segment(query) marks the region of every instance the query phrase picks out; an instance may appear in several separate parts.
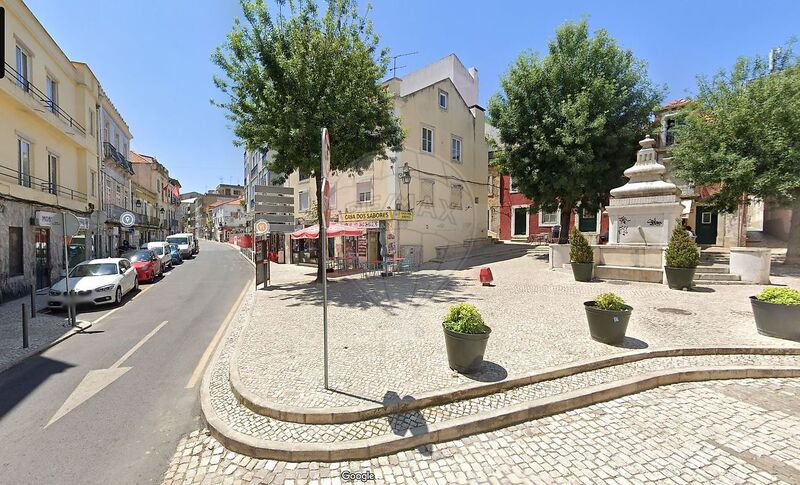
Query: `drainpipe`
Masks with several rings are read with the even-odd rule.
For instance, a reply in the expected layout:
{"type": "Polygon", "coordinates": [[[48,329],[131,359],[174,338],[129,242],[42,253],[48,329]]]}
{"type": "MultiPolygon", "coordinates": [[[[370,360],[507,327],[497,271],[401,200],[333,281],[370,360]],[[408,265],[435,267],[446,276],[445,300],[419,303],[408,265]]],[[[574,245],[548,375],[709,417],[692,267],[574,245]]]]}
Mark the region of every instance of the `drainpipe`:
{"type": "MultiPolygon", "coordinates": [[[[102,169],[102,161],[103,157],[102,150],[102,142],[100,136],[100,104],[97,102],[95,108],[95,132],[97,151],[97,177],[96,177],[98,201],[97,215],[96,248],[98,255],[105,255],[102,249],[103,243],[103,239],[101,231],[101,214],[104,213],[104,189],[102,180],[103,176],[102,169]]],[[[98,101],[100,100],[99,85],[98,85],[98,101]]]]}

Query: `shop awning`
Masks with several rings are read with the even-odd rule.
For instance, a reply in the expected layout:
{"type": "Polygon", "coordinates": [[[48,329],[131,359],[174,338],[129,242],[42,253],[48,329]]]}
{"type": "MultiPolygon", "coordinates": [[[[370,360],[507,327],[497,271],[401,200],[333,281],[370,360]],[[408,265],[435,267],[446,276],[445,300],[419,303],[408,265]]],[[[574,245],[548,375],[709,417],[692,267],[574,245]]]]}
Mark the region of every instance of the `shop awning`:
{"type": "MultiPolygon", "coordinates": [[[[357,227],[343,225],[334,223],[327,228],[327,237],[350,236],[359,236],[365,233],[364,229],[357,227]]],[[[320,229],[318,224],[291,233],[291,239],[315,239],[319,238],[320,229]]]]}

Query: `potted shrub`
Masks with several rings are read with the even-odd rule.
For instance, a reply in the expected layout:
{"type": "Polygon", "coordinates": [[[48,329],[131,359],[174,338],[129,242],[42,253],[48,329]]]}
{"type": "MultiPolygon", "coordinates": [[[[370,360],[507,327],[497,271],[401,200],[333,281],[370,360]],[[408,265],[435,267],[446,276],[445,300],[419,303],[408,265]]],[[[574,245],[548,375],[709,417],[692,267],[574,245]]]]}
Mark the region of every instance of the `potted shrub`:
{"type": "Polygon", "coordinates": [[[761,293],[750,298],[758,333],[772,337],[800,341],[800,291],[789,288],[779,288],[773,287],[764,289],[761,293]]]}
{"type": "Polygon", "coordinates": [[[586,238],[578,228],[573,227],[570,232],[569,242],[570,244],[570,260],[574,278],[576,281],[583,282],[591,281],[593,273],[594,260],[593,251],[586,238]]]}
{"type": "Polygon", "coordinates": [[[699,256],[696,243],[692,240],[687,231],[682,225],[678,219],[677,221],[666,250],[664,268],[669,288],[674,289],[691,289],[696,268],[699,263],[699,256]]]}
{"type": "Polygon", "coordinates": [[[450,368],[462,373],[470,373],[475,371],[480,367],[491,330],[484,322],[477,308],[473,304],[461,303],[451,307],[443,321],[443,327],[448,358],[450,368]]]}
{"type": "Polygon", "coordinates": [[[595,340],[609,344],[618,344],[623,342],[632,310],[632,306],[626,305],[622,298],[613,293],[604,293],[597,296],[595,300],[584,303],[591,336],[595,340]]]}

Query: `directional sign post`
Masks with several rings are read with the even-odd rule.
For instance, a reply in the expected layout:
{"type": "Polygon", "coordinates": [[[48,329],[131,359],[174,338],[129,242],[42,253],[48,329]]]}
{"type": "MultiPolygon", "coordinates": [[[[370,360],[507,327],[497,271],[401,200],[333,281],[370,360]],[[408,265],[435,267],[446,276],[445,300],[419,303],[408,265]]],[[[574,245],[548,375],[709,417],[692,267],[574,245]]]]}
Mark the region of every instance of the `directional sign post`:
{"type": "Polygon", "coordinates": [[[330,214],[329,205],[329,183],[328,179],[330,167],[330,138],[327,128],[322,128],[321,139],[321,163],[322,185],[322,218],[319,235],[320,239],[322,276],[323,280],[323,340],[324,362],[324,388],[329,390],[328,367],[328,331],[327,298],[327,254],[328,250],[327,231],[326,232],[330,214]]]}
{"type": "Polygon", "coordinates": [[[69,276],[70,271],[69,262],[69,254],[68,247],[73,237],[77,235],[81,227],[80,221],[74,214],[66,212],[62,212],[62,218],[59,225],[57,218],[52,225],[55,227],[61,226],[63,234],[64,250],[65,280],[65,286],[67,302],[69,322],[71,326],[75,326],[76,322],[76,317],[71,294],[69,276]]]}

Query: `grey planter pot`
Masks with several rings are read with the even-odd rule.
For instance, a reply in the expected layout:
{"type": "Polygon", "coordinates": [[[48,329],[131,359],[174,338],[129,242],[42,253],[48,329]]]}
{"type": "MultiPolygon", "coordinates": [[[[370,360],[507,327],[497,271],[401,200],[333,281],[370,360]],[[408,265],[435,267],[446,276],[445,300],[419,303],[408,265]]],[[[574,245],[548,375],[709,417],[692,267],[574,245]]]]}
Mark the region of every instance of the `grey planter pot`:
{"type": "Polygon", "coordinates": [[[584,303],[591,336],[595,340],[612,345],[623,343],[626,331],[632,311],[632,307],[626,305],[622,311],[600,309],[595,306],[596,301],[588,301],[584,303]]]}
{"type": "Polygon", "coordinates": [[[761,301],[752,296],[750,298],[758,333],[764,335],[772,337],[791,340],[800,342],[800,306],[778,304],[761,301]]]}
{"type": "Polygon", "coordinates": [[[483,357],[491,330],[483,334],[469,334],[461,333],[450,330],[443,326],[449,367],[458,372],[467,374],[477,371],[480,367],[483,361],[483,357]]]}
{"type": "Polygon", "coordinates": [[[691,289],[693,285],[693,278],[697,268],[682,268],[664,267],[669,288],[674,289],[691,289]]]}
{"type": "Polygon", "coordinates": [[[578,263],[572,262],[571,265],[573,274],[575,281],[582,282],[588,282],[592,280],[594,263],[578,263]]]}

